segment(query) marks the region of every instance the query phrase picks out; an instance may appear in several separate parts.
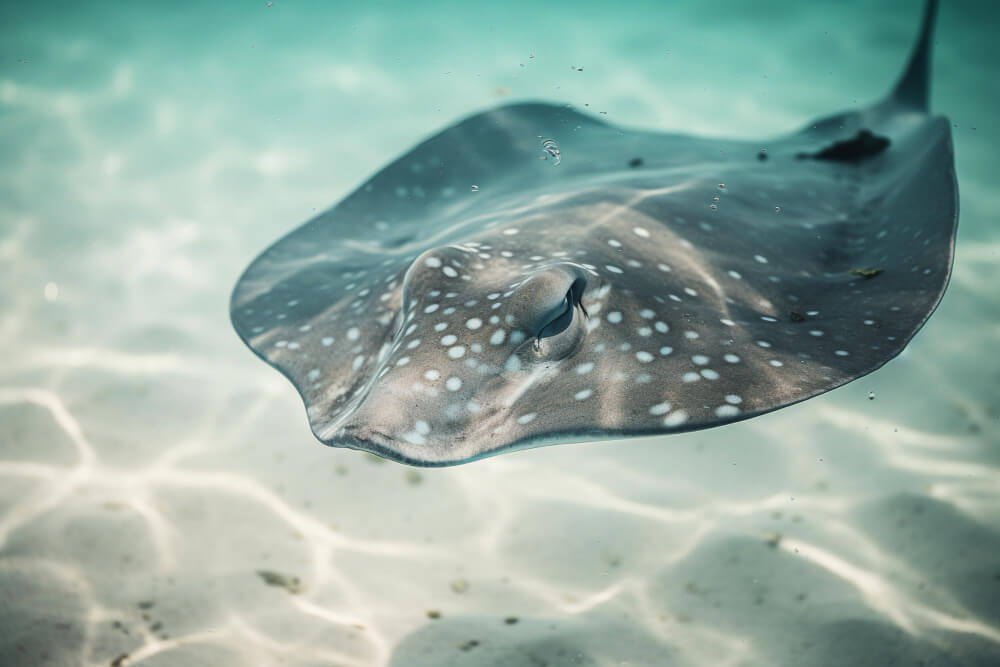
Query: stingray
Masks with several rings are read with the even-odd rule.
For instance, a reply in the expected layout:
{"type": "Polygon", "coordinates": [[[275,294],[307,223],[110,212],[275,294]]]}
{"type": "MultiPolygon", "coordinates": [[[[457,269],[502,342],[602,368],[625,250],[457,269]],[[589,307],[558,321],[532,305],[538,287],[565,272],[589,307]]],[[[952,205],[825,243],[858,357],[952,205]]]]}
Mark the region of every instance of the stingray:
{"type": "Polygon", "coordinates": [[[702,429],[754,417],[826,392],[873,371],[901,352],[935,309],[949,280],[957,222],[957,190],[949,122],[928,112],[929,51],[936,2],[926,5],[919,37],[901,77],[884,99],[868,107],[824,117],[791,134],[763,142],[706,138],[623,128],[558,104],[518,103],[475,114],[431,137],[377,173],[344,200],[280,239],[251,263],[234,288],[230,316],[238,334],[255,353],[288,377],[302,396],[313,433],[326,444],[359,449],[413,465],[451,465],[530,446],[702,429]]]}

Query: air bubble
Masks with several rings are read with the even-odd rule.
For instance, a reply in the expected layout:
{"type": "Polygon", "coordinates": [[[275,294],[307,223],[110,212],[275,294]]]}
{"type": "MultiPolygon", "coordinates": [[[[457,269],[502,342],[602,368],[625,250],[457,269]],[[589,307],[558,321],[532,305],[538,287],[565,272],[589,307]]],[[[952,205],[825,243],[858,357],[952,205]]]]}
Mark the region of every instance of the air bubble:
{"type": "Polygon", "coordinates": [[[551,157],[553,161],[553,166],[558,166],[561,162],[561,153],[558,143],[552,139],[545,139],[542,143],[543,156],[542,154],[541,159],[545,160],[551,157]]]}
{"type": "Polygon", "coordinates": [[[874,391],[869,391],[868,394],[868,400],[874,400],[876,395],[874,391]]]}
{"type": "Polygon", "coordinates": [[[474,184],[472,185],[471,186],[471,191],[474,192],[479,192],[479,186],[475,184],[474,184]]]}
{"type": "Polygon", "coordinates": [[[774,209],[775,213],[781,213],[781,207],[779,206],[775,206],[774,209]]]}

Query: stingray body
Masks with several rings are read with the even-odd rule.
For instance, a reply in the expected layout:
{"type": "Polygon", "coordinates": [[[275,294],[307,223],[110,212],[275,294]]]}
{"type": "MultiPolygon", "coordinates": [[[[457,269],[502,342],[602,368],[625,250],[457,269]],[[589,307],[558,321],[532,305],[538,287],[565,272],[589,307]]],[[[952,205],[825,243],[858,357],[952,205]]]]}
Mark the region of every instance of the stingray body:
{"type": "Polygon", "coordinates": [[[278,241],[251,264],[235,287],[230,313],[237,332],[254,351],[289,378],[304,398],[312,430],[324,443],[361,449],[415,465],[448,465],[526,446],[704,428],[759,415],[822,393],[871,372],[899,353],[935,309],[949,279],[957,221],[957,191],[948,121],[927,113],[929,43],[935,5],[926,7],[921,35],[902,77],[886,99],[868,108],[823,118],[800,131],[766,143],[720,140],[619,128],[563,106],[521,103],[477,114],[433,136],[379,172],[345,200],[278,241]]]}

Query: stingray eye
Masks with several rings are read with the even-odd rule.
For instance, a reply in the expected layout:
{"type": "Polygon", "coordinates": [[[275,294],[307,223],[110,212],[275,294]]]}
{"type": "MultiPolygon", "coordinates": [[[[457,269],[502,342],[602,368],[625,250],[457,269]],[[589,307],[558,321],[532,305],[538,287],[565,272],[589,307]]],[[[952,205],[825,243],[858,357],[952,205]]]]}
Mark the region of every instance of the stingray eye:
{"type": "Polygon", "coordinates": [[[536,336],[535,343],[536,350],[539,348],[541,339],[549,338],[557,336],[568,328],[572,322],[574,315],[574,306],[571,293],[567,293],[559,307],[552,318],[541,329],[536,336]]]}
{"type": "Polygon", "coordinates": [[[585,287],[585,280],[579,279],[573,282],[558,306],[551,310],[546,320],[539,329],[534,340],[534,349],[536,353],[549,359],[562,359],[574,351],[582,339],[584,331],[583,320],[586,316],[581,303],[582,294],[585,287]]]}

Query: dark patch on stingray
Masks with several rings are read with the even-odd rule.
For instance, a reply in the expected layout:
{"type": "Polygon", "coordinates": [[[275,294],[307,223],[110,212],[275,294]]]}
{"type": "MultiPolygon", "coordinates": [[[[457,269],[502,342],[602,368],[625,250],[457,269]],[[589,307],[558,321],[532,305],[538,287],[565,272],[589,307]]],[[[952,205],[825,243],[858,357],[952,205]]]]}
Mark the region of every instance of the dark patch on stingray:
{"type": "Polygon", "coordinates": [[[815,153],[800,152],[795,156],[799,159],[812,159],[839,162],[859,162],[879,154],[886,150],[891,143],[889,139],[883,136],[876,135],[868,129],[861,129],[852,139],[837,141],[815,153]]]}
{"type": "Polygon", "coordinates": [[[635,157],[629,161],[628,165],[632,168],[637,168],[643,165],[643,159],[640,157],[635,157]]]}

